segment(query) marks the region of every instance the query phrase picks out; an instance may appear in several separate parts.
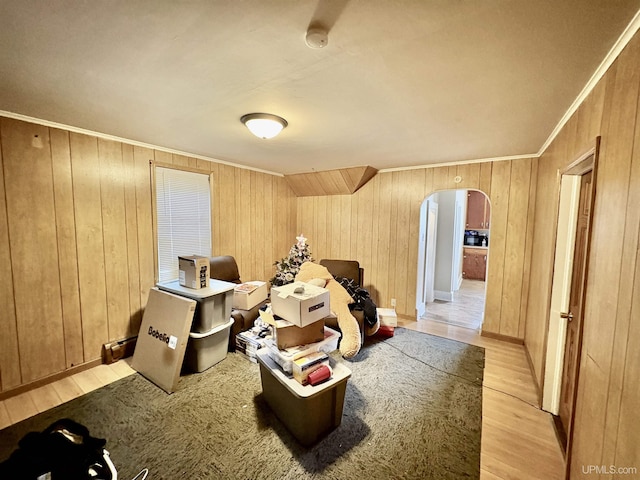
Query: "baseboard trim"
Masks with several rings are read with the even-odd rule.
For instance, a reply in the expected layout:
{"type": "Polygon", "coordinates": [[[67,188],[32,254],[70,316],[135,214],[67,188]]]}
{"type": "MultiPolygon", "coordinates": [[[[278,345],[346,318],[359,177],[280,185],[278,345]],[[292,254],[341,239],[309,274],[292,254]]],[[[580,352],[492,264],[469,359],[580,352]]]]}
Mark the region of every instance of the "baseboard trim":
{"type": "Polygon", "coordinates": [[[508,342],[520,345],[524,345],[524,340],[519,338],[505,335],[486,331],[482,329],[481,336],[491,338],[508,342]]]}
{"type": "Polygon", "coordinates": [[[434,298],[438,300],[450,302],[453,300],[453,292],[441,291],[435,290],[434,293],[434,298]]]}
{"type": "Polygon", "coordinates": [[[72,367],[61,372],[56,373],[28,383],[0,392],[0,401],[4,400],[56,381],[97,366],[103,363],[101,358],[99,358],[94,360],[78,365],[72,367]]]}
{"type": "Polygon", "coordinates": [[[525,355],[529,366],[532,378],[536,392],[536,395],[538,400],[537,405],[540,409],[542,405],[542,391],[539,385],[539,383],[535,375],[535,370],[532,358],[529,351],[526,343],[523,343],[525,351],[525,355]]]}

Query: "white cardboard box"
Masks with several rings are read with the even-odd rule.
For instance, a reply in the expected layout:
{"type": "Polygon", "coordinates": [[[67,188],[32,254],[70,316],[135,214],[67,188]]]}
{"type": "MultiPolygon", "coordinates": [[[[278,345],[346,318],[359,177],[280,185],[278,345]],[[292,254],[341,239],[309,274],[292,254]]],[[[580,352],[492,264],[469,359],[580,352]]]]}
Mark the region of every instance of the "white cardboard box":
{"type": "Polygon", "coordinates": [[[329,290],[321,287],[302,282],[295,282],[279,287],[272,287],[271,292],[271,305],[273,314],[278,316],[300,327],[304,327],[316,321],[324,318],[330,314],[330,303],[329,290]],[[301,293],[293,293],[296,288],[302,288],[305,290],[301,293]]]}
{"type": "Polygon", "coordinates": [[[233,303],[233,308],[244,310],[249,310],[251,309],[266,299],[268,295],[267,286],[266,282],[258,281],[250,281],[239,285],[234,288],[233,303]],[[255,290],[247,291],[255,286],[255,290]],[[248,289],[242,286],[249,286],[248,289]]]}
{"type": "Polygon", "coordinates": [[[378,318],[380,322],[380,325],[386,326],[397,327],[397,317],[395,309],[383,308],[377,308],[377,312],[378,318]]]}

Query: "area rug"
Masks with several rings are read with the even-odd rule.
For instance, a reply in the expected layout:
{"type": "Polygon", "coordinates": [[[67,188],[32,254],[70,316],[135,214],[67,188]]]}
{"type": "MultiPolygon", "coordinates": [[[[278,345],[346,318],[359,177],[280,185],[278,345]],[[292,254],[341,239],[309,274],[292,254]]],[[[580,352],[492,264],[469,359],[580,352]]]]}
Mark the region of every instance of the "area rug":
{"type": "Polygon", "coordinates": [[[130,480],[143,468],[149,468],[149,479],[444,479],[479,478],[482,392],[484,349],[438,337],[398,328],[393,337],[385,339],[368,338],[361,352],[351,361],[342,360],[337,351],[332,354],[337,361],[343,362],[353,371],[347,387],[341,425],[313,446],[306,449],[295,440],[270,410],[262,397],[259,367],[238,353],[229,353],[223,361],[202,373],[181,376],[177,392],[169,395],[137,373],[133,375],[0,431],[0,462],[8,458],[22,436],[31,431],[41,431],[58,418],[70,418],[88,427],[91,435],[105,439],[120,480],[130,480]]]}

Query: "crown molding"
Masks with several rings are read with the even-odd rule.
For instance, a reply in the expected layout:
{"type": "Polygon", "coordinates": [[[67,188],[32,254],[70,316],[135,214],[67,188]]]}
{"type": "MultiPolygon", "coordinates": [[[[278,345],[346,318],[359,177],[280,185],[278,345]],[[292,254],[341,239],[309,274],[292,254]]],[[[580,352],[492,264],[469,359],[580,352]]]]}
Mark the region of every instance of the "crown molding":
{"type": "Polygon", "coordinates": [[[254,171],[280,177],[284,177],[283,173],[274,172],[221,160],[214,158],[173,149],[137,141],[85,129],[20,114],[17,113],[0,110],[0,115],[5,117],[59,129],[67,130],[72,132],[91,136],[141,147],[189,157],[231,166],[237,168],[254,171]]]}
{"type": "Polygon", "coordinates": [[[378,170],[378,173],[386,173],[400,171],[413,170],[431,168],[445,167],[462,165],[471,164],[493,162],[513,160],[518,160],[536,158],[539,156],[537,153],[530,154],[486,158],[478,159],[457,161],[440,163],[419,165],[404,167],[397,167],[378,170]]]}

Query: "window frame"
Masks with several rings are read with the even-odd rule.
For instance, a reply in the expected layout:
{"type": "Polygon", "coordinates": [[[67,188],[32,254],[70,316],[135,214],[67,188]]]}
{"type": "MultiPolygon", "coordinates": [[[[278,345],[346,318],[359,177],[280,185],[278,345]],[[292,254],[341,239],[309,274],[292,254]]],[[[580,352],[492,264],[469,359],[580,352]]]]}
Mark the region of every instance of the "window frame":
{"type": "Polygon", "coordinates": [[[213,255],[214,247],[214,179],[213,172],[200,168],[179,165],[163,162],[150,161],[151,179],[152,226],[154,242],[153,243],[154,275],[154,285],[159,282],[159,261],[158,256],[159,252],[158,243],[158,227],[157,206],[156,169],[157,167],[183,171],[198,174],[207,175],[209,183],[210,207],[210,218],[211,251],[209,255],[213,255]]]}

